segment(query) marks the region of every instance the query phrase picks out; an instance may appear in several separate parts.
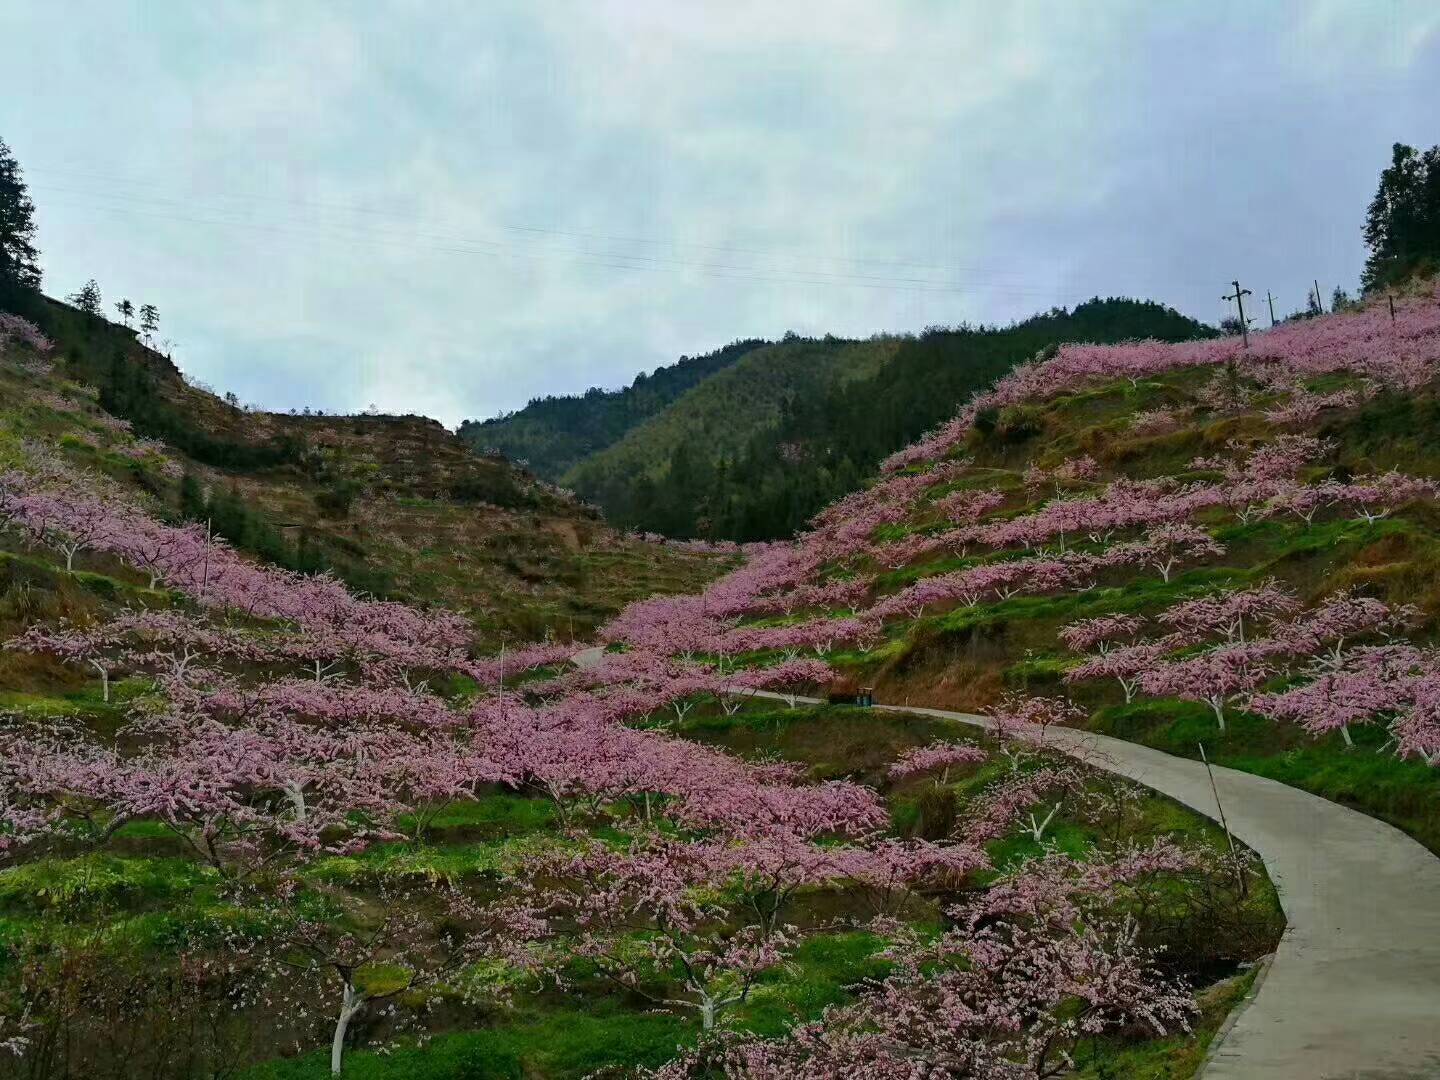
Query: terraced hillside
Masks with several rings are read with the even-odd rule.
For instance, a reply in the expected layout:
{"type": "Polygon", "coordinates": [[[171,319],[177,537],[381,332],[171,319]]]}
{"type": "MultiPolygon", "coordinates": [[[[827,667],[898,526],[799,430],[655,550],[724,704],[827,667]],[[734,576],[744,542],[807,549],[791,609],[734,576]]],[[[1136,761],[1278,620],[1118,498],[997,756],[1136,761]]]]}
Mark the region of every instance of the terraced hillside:
{"type": "Polygon", "coordinates": [[[882,480],[827,509],[814,531],[753,561],[742,571],[744,603],[726,604],[728,581],[713,586],[703,603],[659,600],[646,617],[697,651],[813,650],[887,700],[984,712],[1003,706],[1055,722],[1078,723],[1190,757],[1204,741],[1212,759],[1282,780],[1382,816],[1440,852],[1440,733],[1431,698],[1440,597],[1439,305],[1433,284],[1415,288],[1392,320],[1384,304],[1286,325],[1251,337],[1168,345],[1069,346],[1016,370],[971,402],[958,417],[887,461],[882,480]]]}
{"type": "Polygon", "coordinates": [[[68,461],[132,492],[161,515],[208,522],[215,532],[263,560],[303,571],[332,570],[358,589],[462,610],[491,639],[537,637],[546,632],[582,636],[636,595],[687,587],[713,573],[710,559],[620,536],[583,507],[502,459],[480,457],[437,423],[422,417],[286,415],[245,410],[187,382],[167,359],[138,342],[132,332],[48,301],[43,330],[56,344],[43,359],[25,353],[15,340],[0,357],[0,452],[7,467],[24,462],[29,443],[53,447],[68,461]]]}

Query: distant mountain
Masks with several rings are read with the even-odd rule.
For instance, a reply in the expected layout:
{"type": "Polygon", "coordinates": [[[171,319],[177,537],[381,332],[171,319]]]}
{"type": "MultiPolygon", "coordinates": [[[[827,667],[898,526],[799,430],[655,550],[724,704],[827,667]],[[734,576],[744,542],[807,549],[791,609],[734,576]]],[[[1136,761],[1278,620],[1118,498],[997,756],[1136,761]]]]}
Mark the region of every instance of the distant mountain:
{"type": "Polygon", "coordinates": [[[739,361],[745,354],[770,343],[761,339],[738,340],[710,353],[693,357],[682,356],[678,363],[637,375],[631,386],[614,391],[593,387],[581,395],[537,397],[519,411],[484,421],[465,421],[460,427],[459,436],[479,451],[497,451],[512,460],[522,461],[539,477],[556,481],[582,460],[610,446],[637,425],[660,412],[697,384],[739,361]]]}
{"type": "Polygon", "coordinates": [[[747,350],[743,357],[700,383],[606,448],[582,459],[558,479],[598,505],[615,524],[676,536],[754,540],[789,536],[821,507],[859,486],[882,458],[951,416],[973,393],[1048,346],[1080,341],[1103,343],[1145,338],[1173,342],[1214,335],[1215,330],[1156,302],[1097,297],[1070,310],[1058,308],[1006,327],[963,326],[859,342],[836,339],[794,339],[747,350]]]}
{"type": "Polygon", "coordinates": [[[872,378],[894,359],[902,343],[897,337],[857,341],[834,338],[812,339],[793,336],[747,353],[741,360],[693,388],[660,413],[635,428],[610,447],[582,461],[561,478],[562,483],[603,508],[613,521],[675,536],[713,532],[696,524],[704,516],[707,479],[716,463],[735,458],[756,439],[786,423],[799,403],[824,399],[851,383],[872,378]]]}

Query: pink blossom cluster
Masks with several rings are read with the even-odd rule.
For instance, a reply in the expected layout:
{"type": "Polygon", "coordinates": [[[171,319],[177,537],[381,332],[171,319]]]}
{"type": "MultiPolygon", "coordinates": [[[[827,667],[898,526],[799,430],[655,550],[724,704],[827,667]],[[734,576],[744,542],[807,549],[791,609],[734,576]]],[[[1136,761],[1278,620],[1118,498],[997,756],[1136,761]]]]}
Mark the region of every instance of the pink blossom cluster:
{"type": "Polygon", "coordinates": [[[1061,639],[1075,651],[1099,649],[1065,674],[1068,682],[1115,677],[1129,702],[1137,692],[1201,702],[1210,707],[1223,731],[1227,709],[1236,705],[1275,719],[1296,723],[1312,734],[1340,731],[1348,743],[1352,724],[1387,721],[1397,751],[1433,761],[1440,746],[1440,731],[1426,712],[1427,667],[1434,665],[1425,653],[1403,644],[1353,646],[1354,640],[1377,637],[1390,641],[1417,617],[1414,610],[1342,590],[1305,610],[1293,594],[1270,580],[1247,589],[1231,590],[1180,602],[1156,617],[1170,632],[1156,639],[1134,640],[1144,621],[1133,617],[1104,617],[1075,623],[1061,631],[1061,639]],[[1266,681],[1281,675],[1304,681],[1279,692],[1260,692],[1266,681]]]}
{"type": "Polygon", "coordinates": [[[1079,483],[1090,483],[1099,479],[1099,466],[1093,459],[1087,456],[1073,459],[1068,459],[1051,468],[1045,468],[1034,462],[1029,465],[1022,476],[1022,481],[1026,490],[1034,495],[1051,485],[1059,492],[1066,484],[1079,483]]]}
{"type": "Polygon", "coordinates": [[[937,937],[898,927],[885,954],[893,969],[882,981],[861,988],[854,1003],[829,1008],[819,1021],[798,1025],[777,1041],[737,1035],[710,1052],[696,1052],[653,1074],[665,1080],[720,1074],[733,1078],[866,1076],[895,1080],[917,1078],[916,1062],[943,1061],[946,1075],[1030,1079],[1063,1073],[1078,1042],[1134,1025],[1157,1034],[1188,1030],[1197,1009],[1186,986],[1163,973],[1158,953],[1139,944],[1136,924],[1122,915],[1126,903],[1151,893],[1165,877],[1194,867],[1193,857],[1161,843],[1084,864],[1056,854],[1028,863],[1014,875],[947,913],[947,928],[937,937]]]}
{"type": "Polygon", "coordinates": [[[518,648],[505,651],[495,657],[470,662],[464,665],[465,672],[483,687],[494,686],[515,675],[543,667],[568,663],[577,648],[573,643],[547,641],[524,645],[518,648]]]}
{"type": "Polygon", "coordinates": [[[0,350],[4,349],[12,342],[18,342],[29,347],[38,353],[48,353],[53,347],[53,342],[41,332],[34,323],[18,315],[0,311],[0,350]]]}
{"type": "Polygon", "coordinates": [[[828,674],[824,665],[802,662],[693,682],[681,674],[645,685],[638,677],[600,693],[579,691],[537,708],[500,692],[463,711],[398,678],[389,661],[352,657],[348,664],[297,676],[292,635],[211,624],[205,617],[166,612],[134,612],[99,627],[33,628],[15,645],[115,669],[153,674],[160,696],[137,710],[109,746],[74,732],[23,728],[4,731],[0,791],[0,830],[9,849],[49,832],[78,830],[101,840],[127,821],[143,817],[165,823],[222,873],[241,877],[278,860],[351,849],[391,832],[404,815],[423,816],[453,799],[474,798],[487,783],[531,788],[553,799],[562,817],[629,798],[657,796],[683,826],[752,838],[778,830],[797,835],[869,834],[886,820],[874,792],[851,783],[800,784],[794,771],[756,764],[627,723],[697,689],[732,693],[828,674]],[[247,672],[243,680],[225,673],[226,664],[247,672]],[[256,683],[257,669],[277,673],[256,683]]]}
{"type": "Polygon", "coordinates": [[[1003,506],[1007,499],[1004,493],[996,490],[959,489],[935,501],[935,507],[947,520],[961,524],[974,524],[980,519],[1003,506]]]}
{"type": "Polygon", "coordinates": [[[1117,345],[1064,345],[1053,358],[1020,365],[988,391],[978,394],[955,418],[917,442],[886,459],[882,469],[893,474],[922,461],[939,460],[965,440],[979,411],[1048,398],[1096,380],[1124,378],[1134,382],[1177,368],[1234,364],[1241,373],[1275,364],[1283,365],[1288,375],[1310,377],[1348,371],[1389,386],[1412,390],[1433,378],[1440,355],[1440,311],[1433,296],[1416,298],[1399,304],[1393,323],[1385,306],[1376,303],[1361,310],[1288,323],[1251,335],[1249,352],[1238,336],[1172,344],[1148,341],[1117,345]]]}
{"type": "Polygon", "coordinates": [[[1287,400],[1265,411],[1263,415],[1267,421],[1280,426],[1308,426],[1318,421],[1325,410],[1354,407],[1362,400],[1360,391],[1346,389],[1318,394],[1297,386],[1290,394],[1287,400]]]}
{"type": "Polygon", "coordinates": [[[902,780],[918,775],[937,771],[946,772],[953,766],[984,762],[988,756],[985,751],[971,743],[937,742],[906,751],[889,767],[888,774],[892,780],[902,780]]]}
{"type": "Polygon", "coordinates": [[[57,548],[65,555],[67,570],[81,550],[114,556],[150,575],[152,588],[162,583],[185,594],[203,606],[239,612],[252,617],[293,622],[308,633],[331,637],[337,651],[362,650],[418,667],[452,667],[464,657],[471,635],[463,618],[446,612],[421,612],[400,603],[356,599],[331,577],[295,574],[253,564],[198,525],[171,526],[156,521],[134,505],[92,489],[80,475],[63,471],[47,476],[13,471],[0,475],[0,525],[16,529],[32,542],[57,548]]]}

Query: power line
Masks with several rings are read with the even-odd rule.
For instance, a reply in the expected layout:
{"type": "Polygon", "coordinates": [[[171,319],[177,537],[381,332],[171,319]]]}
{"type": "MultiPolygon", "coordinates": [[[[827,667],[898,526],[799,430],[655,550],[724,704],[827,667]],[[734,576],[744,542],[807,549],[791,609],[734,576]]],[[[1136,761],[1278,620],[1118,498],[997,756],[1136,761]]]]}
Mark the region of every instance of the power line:
{"type": "MultiPolygon", "coordinates": [[[[891,257],[873,257],[790,251],[770,248],[717,244],[671,238],[657,238],[584,231],[497,221],[492,227],[528,234],[671,247],[685,247],[731,253],[760,255],[784,258],[809,258],[858,264],[880,264],[959,273],[995,273],[994,268],[891,257]]],[[[263,194],[210,191],[209,196],[236,201],[261,201],[372,216],[379,216],[408,222],[423,223],[423,218],[401,212],[325,201],[263,194]]],[[[108,183],[168,190],[154,181],[42,167],[31,167],[30,173],[46,173],[99,180],[108,183]]],[[[1013,271],[1018,277],[1024,271],[1013,271]]]]}
{"type": "MultiPolygon", "coordinates": [[[[983,288],[1017,297],[1054,297],[1054,290],[1027,288],[1025,271],[1003,271],[992,267],[903,259],[793,252],[774,249],[583,231],[497,221],[488,227],[521,235],[508,239],[456,235],[452,233],[428,234],[441,242],[486,245],[497,249],[533,251],[544,236],[586,242],[617,243],[722,252],[788,260],[811,258],[833,263],[906,267],[933,270],[949,279],[841,272],[817,268],[714,264],[623,251],[578,249],[583,256],[686,267],[705,266],[707,270],[727,270],[738,274],[757,273],[801,276],[794,284],[858,284],[866,281],[886,287],[912,286],[921,291],[963,292],[959,285],[983,288]]],[[[395,211],[323,201],[253,193],[230,193],[211,190],[209,197],[232,201],[269,203],[379,218],[425,227],[435,225],[418,216],[395,211]]],[[[51,185],[41,189],[98,198],[125,199],[203,209],[226,214],[240,212],[229,206],[205,206],[189,196],[141,196],[110,191],[102,192],[51,185]]],[[[173,191],[154,181],[69,170],[38,167],[29,171],[84,178],[160,191],[173,191]]],[[[1144,295],[1154,292],[1153,284],[1121,291],[1144,295]]],[[[1199,287],[1199,281],[1182,282],[1169,278],[1169,285],[1199,287]]],[[[547,245],[540,248],[549,254],[557,250],[547,245]]]]}
{"type": "MultiPolygon", "coordinates": [[[[233,228],[369,246],[419,247],[442,253],[551,261],[559,259],[608,269],[660,272],[686,270],[717,278],[773,284],[844,286],[924,293],[956,295],[969,294],[981,289],[1011,296],[1052,297],[1053,291],[1020,288],[1004,283],[977,282],[965,286],[927,279],[886,278],[876,275],[843,275],[824,271],[745,266],[721,263],[706,263],[586,249],[559,251],[533,250],[487,239],[445,236],[441,234],[394,234],[367,228],[356,236],[354,226],[282,219],[280,225],[248,219],[205,217],[123,204],[128,202],[155,205],[169,200],[140,199],[105,193],[76,192],[48,189],[60,193],[62,205],[74,193],[106,201],[76,204],[99,212],[233,228]]],[[[200,207],[209,213],[230,214],[225,208],[200,207]]]]}

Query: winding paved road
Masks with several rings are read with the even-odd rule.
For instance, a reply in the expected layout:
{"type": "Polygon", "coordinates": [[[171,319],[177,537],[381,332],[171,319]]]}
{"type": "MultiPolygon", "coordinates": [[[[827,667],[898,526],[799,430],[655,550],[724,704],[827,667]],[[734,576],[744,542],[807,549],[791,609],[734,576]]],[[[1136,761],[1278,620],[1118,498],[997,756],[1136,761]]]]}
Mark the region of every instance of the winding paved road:
{"type": "MultiPolygon", "coordinates": [[[[1440,860],[1395,828],[1340,805],[1272,780],[1217,766],[1213,775],[1231,832],[1260,855],[1285,907],[1287,927],[1258,994],[1236,1017],[1201,1073],[1205,1080],[1407,1080],[1440,1076],[1440,860]]],[[[1137,781],[1215,820],[1219,816],[1204,764],[1093,732],[1051,727],[1045,742],[1102,768],[1137,781]]],[[[885,710],[914,713],[976,726],[987,724],[982,716],[923,707],[876,705],[885,710]]],[[[576,655],[577,666],[593,666],[604,653],[597,648],[576,655]]]]}

